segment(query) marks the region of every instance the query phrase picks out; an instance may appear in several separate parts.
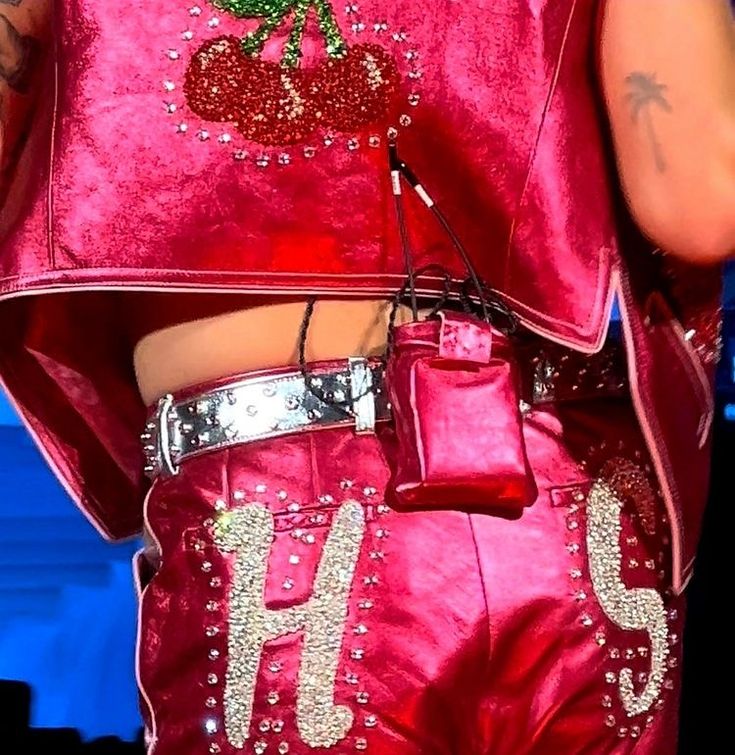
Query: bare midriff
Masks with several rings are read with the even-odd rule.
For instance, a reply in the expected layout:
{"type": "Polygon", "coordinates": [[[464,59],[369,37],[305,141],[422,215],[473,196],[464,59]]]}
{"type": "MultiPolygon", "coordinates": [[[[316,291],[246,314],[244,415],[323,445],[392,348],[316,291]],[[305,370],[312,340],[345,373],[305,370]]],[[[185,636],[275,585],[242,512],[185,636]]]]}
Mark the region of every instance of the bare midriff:
{"type": "MultiPolygon", "coordinates": [[[[298,364],[299,334],[306,305],[306,301],[266,304],[162,328],[145,336],[137,343],[134,353],[135,371],[141,395],[146,404],[151,404],[163,395],[193,385],[239,373],[298,364]]],[[[375,356],[384,352],[389,318],[392,304],[390,300],[350,300],[324,299],[316,303],[307,338],[305,355],[307,362],[345,358],[349,356],[375,356]]],[[[398,313],[397,323],[410,319],[410,308],[401,306],[398,313]]]]}

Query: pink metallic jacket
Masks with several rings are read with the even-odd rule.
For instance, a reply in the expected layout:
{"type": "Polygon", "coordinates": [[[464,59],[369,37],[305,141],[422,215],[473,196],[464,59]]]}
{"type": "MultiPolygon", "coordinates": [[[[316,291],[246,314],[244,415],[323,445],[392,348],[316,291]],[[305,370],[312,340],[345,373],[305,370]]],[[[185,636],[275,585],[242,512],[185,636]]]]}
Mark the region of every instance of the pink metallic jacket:
{"type": "MultiPolygon", "coordinates": [[[[385,0],[150,0],[146,3],[59,0],[46,65],[33,82],[33,106],[3,174],[0,192],[0,375],[28,427],[69,492],[105,535],[118,539],[140,531],[144,487],[138,438],[144,415],[110,290],[128,289],[386,295],[404,280],[385,147],[391,137],[443,207],[486,280],[499,289],[532,331],[591,353],[603,344],[615,292],[622,302],[636,408],[651,448],[674,527],[675,584],[681,589],[691,569],[707,487],[716,332],[717,275],[672,274],[621,220],[595,73],[596,0],[415,0],[398,3],[385,0]]],[[[418,262],[437,261],[462,274],[451,248],[425,207],[413,197],[408,219],[418,262]]]]}

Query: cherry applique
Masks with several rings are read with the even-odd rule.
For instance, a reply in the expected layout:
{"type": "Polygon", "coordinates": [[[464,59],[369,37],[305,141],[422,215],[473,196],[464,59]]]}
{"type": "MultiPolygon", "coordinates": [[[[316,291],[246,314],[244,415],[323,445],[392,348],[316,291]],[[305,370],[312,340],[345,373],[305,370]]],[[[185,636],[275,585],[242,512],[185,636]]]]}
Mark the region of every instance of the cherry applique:
{"type": "Polygon", "coordinates": [[[229,122],[250,141],[270,146],[301,143],[320,128],[338,131],[357,131],[386,120],[400,87],[401,79],[395,61],[382,47],[372,44],[360,44],[348,47],[340,33],[329,0],[209,0],[217,7],[240,17],[265,18],[260,27],[242,39],[232,36],[221,37],[208,41],[195,52],[186,71],[184,91],[189,107],[203,119],[214,122],[229,122]],[[301,44],[306,23],[312,10],[325,41],[326,57],[319,65],[308,68],[301,67],[301,44]],[[272,33],[292,14],[292,28],[280,62],[265,61],[261,56],[264,45],[272,33]]]}
{"type": "Polygon", "coordinates": [[[207,121],[222,122],[235,121],[239,116],[239,103],[256,84],[256,72],[252,70],[254,61],[243,54],[239,39],[233,36],[212,39],[197,50],[187,69],[184,85],[184,90],[187,101],[192,110],[207,121]]]}
{"type": "Polygon", "coordinates": [[[344,57],[328,59],[319,71],[315,84],[315,89],[322,103],[324,123],[339,131],[355,131],[365,126],[383,121],[387,117],[400,86],[400,77],[394,60],[381,46],[370,44],[364,44],[351,47],[344,57]]]}
{"type": "Polygon", "coordinates": [[[310,87],[310,74],[297,68],[288,68],[244,54],[240,39],[233,37],[221,37],[207,43],[195,53],[186,75],[184,91],[191,109],[205,120],[219,122],[231,122],[247,139],[266,145],[291,144],[301,141],[314,131],[318,124],[316,105],[309,97],[310,87]]]}

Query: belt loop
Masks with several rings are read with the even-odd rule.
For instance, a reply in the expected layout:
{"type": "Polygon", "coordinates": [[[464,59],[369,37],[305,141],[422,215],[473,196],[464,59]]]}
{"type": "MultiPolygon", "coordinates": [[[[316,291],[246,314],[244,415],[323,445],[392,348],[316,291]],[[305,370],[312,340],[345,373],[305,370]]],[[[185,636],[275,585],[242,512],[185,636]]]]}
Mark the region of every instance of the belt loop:
{"type": "Polygon", "coordinates": [[[351,357],[348,359],[349,365],[351,394],[353,402],[352,407],[355,418],[355,431],[359,434],[374,433],[376,420],[375,394],[373,388],[373,375],[366,358],[360,357],[351,357]]]}
{"type": "Polygon", "coordinates": [[[171,394],[166,394],[159,399],[156,416],[157,427],[156,450],[156,460],[162,476],[167,477],[177,475],[179,471],[179,467],[174,465],[171,455],[172,450],[171,435],[171,431],[169,422],[172,417],[173,397],[171,394]]]}

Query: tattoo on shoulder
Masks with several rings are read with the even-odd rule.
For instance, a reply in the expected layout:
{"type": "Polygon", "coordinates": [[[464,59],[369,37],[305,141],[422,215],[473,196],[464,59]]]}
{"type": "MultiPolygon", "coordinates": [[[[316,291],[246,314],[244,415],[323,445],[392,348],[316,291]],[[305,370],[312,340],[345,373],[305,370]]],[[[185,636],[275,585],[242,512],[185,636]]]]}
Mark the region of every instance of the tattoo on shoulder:
{"type": "Polygon", "coordinates": [[[646,135],[650,143],[656,167],[659,172],[665,172],[668,167],[653,122],[652,112],[656,107],[667,113],[672,113],[672,107],[666,96],[667,85],[657,82],[655,73],[632,72],[625,78],[626,90],[625,98],[631,108],[631,117],[634,124],[642,124],[645,129],[646,135]]]}

